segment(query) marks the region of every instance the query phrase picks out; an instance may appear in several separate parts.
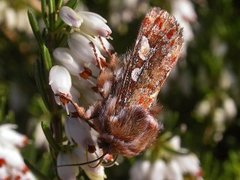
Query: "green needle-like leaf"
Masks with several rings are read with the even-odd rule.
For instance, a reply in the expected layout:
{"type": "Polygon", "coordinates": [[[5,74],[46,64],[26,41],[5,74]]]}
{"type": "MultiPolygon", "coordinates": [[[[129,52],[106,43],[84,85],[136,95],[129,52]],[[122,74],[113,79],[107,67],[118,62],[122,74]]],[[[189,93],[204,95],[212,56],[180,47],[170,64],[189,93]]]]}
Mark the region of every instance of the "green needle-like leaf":
{"type": "Polygon", "coordinates": [[[41,0],[41,11],[43,19],[47,28],[49,28],[49,23],[47,11],[47,5],[46,0],[41,0]]]}
{"type": "Polygon", "coordinates": [[[61,149],[60,148],[53,138],[50,128],[49,124],[47,122],[43,122],[42,120],[41,124],[43,131],[47,139],[49,144],[54,151],[57,152],[61,149]]]}
{"type": "Polygon", "coordinates": [[[43,40],[42,39],[40,30],[37,20],[35,16],[31,10],[28,10],[28,18],[34,34],[36,39],[37,39],[39,45],[43,44],[43,40]]]}
{"type": "Polygon", "coordinates": [[[47,71],[47,72],[51,69],[52,65],[52,59],[48,49],[45,45],[43,45],[41,51],[43,52],[41,52],[44,64],[44,66],[47,71]]]}

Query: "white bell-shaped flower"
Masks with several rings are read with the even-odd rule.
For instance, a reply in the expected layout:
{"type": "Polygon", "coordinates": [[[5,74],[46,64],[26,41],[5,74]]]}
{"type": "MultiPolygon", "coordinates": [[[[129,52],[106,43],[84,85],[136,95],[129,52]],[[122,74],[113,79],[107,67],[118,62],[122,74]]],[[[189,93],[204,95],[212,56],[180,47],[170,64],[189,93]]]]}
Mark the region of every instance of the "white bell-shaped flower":
{"type": "Polygon", "coordinates": [[[3,158],[7,165],[8,166],[11,168],[18,169],[20,171],[25,171],[26,167],[27,168],[20,153],[17,149],[13,148],[10,148],[2,147],[0,149],[0,157],[3,158]]]}
{"type": "Polygon", "coordinates": [[[186,173],[188,173],[194,176],[197,176],[201,174],[200,162],[196,155],[192,154],[188,154],[186,155],[180,155],[175,157],[174,160],[178,163],[181,170],[183,174],[186,173]]]}
{"type": "Polygon", "coordinates": [[[152,180],[164,180],[166,179],[165,175],[166,167],[166,163],[162,160],[160,159],[156,161],[152,164],[152,167],[149,174],[149,179],[152,180]]]}
{"type": "Polygon", "coordinates": [[[176,161],[173,160],[171,161],[168,163],[167,162],[167,166],[165,172],[165,179],[183,180],[183,175],[179,165],[176,161]]]}
{"type": "Polygon", "coordinates": [[[79,76],[79,72],[80,73],[85,69],[77,62],[76,61],[72,55],[70,50],[67,48],[57,48],[53,51],[53,55],[55,59],[65,67],[66,67],[71,74],[77,76],[79,76]]]}
{"type": "Polygon", "coordinates": [[[225,112],[226,116],[226,117],[230,119],[235,117],[237,114],[237,107],[235,102],[232,98],[228,97],[225,97],[223,100],[223,108],[225,112]]]}
{"type": "Polygon", "coordinates": [[[144,180],[148,178],[148,174],[150,170],[151,166],[151,162],[147,160],[142,161],[140,160],[138,161],[131,167],[130,172],[130,179],[133,180],[144,180]]]}
{"type": "MultiPolygon", "coordinates": [[[[71,96],[70,91],[72,86],[71,77],[67,69],[62,66],[60,66],[56,65],[52,67],[49,74],[49,84],[51,87],[54,94],[60,94],[58,93],[64,94],[70,96],[71,96]]],[[[58,105],[63,105],[66,109],[68,115],[69,113],[69,112],[67,104],[65,101],[60,101],[62,100],[58,97],[60,96],[55,96],[55,100],[58,105]]]]}
{"type": "Polygon", "coordinates": [[[65,131],[68,138],[70,142],[74,143],[74,142],[78,144],[83,148],[85,148],[86,151],[88,147],[89,146],[94,146],[94,142],[92,138],[92,136],[90,132],[91,129],[89,125],[85,122],[79,118],[67,118],[65,122],[65,131]]]}
{"type": "Polygon", "coordinates": [[[79,171],[79,170],[78,166],[62,166],[61,168],[61,165],[67,165],[74,164],[76,163],[76,159],[75,155],[70,152],[65,153],[60,151],[57,157],[57,168],[58,176],[63,180],[75,180],[77,175],[78,175],[79,171]]]}
{"type": "Polygon", "coordinates": [[[65,6],[63,6],[60,10],[59,15],[61,18],[67,25],[78,28],[80,27],[83,21],[83,20],[74,10],[69,7],[65,6]]]}
{"type": "Polygon", "coordinates": [[[68,44],[72,53],[73,53],[74,57],[77,57],[77,59],[80,63],[84,63],[95,62],[96,58],[93,48],[89,39],[82,35],[78,33],[73,33],[69,36],[68,40],[68,44]]]}
{"type": "Polygon", "coordinates": [[[2,144],[5,146],[24,147],[28,142],[28,138],[24,135],[21,134],[14,130],[18,127],[14,124],[4,124],[0,126],[0,144],[2,144]]]}
{"type": "MultiPolygon", "coordinates": [[[[97,165],[99,161],[98,161],[84,165],[81,165],[81,167],[90,179],[99,180],[105,180],[103,179],[107,177],[106,176],[104,172],[104,167],[100,165],[96,166],[97,165]]],[[[78,160],[78,163],[87,162],[95,160],[98,158],[100,152],[98,150],[94,153],[87,153],[86,150],[80,147],[76,148],[75,148],[73,152],[76,156],[78,160]]]]}
{"type": "Polygon", "coordinates": [[[176,12],[177,13],[181,14],[182,17],[187,21],[192,22],[196,21],[197,17],[196,13],[194,9],[194,7],[191,1],[189,0],[172,0],[173,4],[172,2],[172,5],[174,16],[176,12]]]}
{"type": "Polygon", "coordinates": [[[107,23],[106,19],[105,19],[101,16],[95,13],[86,11],[77,11],[78,15],[83,19],[83,22],[80,28],[83,31],[88,34],[92,35],[97,36],[97,35],[105,37],[109,37],[112,32],[110,28],[106,23],[107,23]]]}
{"type": "Polygon", "coordinates": [[[59,93],[70,94],[70,90],[72,85],[71,78],[71,77],[67,69],[62,66],[61,66],[56,65],[52,67],[49,74],[49,85],[50,85],[52,89],[55,94],[59,93]]]}

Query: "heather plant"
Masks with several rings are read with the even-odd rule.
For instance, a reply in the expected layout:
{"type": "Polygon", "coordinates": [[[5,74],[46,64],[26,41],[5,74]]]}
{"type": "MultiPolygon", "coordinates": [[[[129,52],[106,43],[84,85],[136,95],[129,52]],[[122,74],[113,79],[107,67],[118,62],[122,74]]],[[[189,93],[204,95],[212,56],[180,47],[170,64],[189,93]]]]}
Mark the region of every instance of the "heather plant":
{"type": "MultiPolygon", "coordinates": [[[[39,1],[31,0],[10,1],[0,0],[0,38],[1,42],[0,51],[0,155],[0,179],[124,179],[141,180],[148,179],[152,180],[165,179],[238,179],[240,166],[239,161],[239,74],[238,56],[239,42],[239,3],[235,0],[231,1],[189,0],[115,1],[43,0],[39,1]],[[120,155],[103,154],[103,149],[97,144],[98,132],[93,128],[92,121],[88,122],[76,114],[86,110],[85,115],[91,114],[97,101],[108,94],[108,90],[112,85],[110,81],[100,86],[97,80],[105,66],[113,56],[123,57],[133,48],[140,24],[145,15],[152,7],[159,7],[171,13],[183,29],[183,38],[184,42],[180,58],[161,91],[157,99],[160,111],[156,117],[161,127],[161,131],[152,145],[137,156],[128,158],[120,155]],[[102,87],[101,94],[96,92],[96,87],[102,87]],[[77,109],[75,103],[84,108],[77,109]]],[[[145,50],[149,49],[145,42],[145,50]]]]}

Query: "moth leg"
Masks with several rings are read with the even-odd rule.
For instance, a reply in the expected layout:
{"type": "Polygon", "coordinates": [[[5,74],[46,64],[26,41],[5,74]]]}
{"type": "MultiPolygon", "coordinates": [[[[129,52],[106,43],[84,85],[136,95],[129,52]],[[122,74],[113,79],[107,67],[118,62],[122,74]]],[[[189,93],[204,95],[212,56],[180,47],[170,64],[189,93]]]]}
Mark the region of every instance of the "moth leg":
{"type": "Polygon", "coordinates": [[[84,120],[85,120],[86,124],[87,122],[89,126],[95,130],[96,130],[96,128],[94,124],[90,121],[92,118],[92,113],[89,113],[89,111],[87,111],[82,107],[78,105],[78,104],[74,102],[70,96],[62,93],[58,93],[60,94],[56,94],[57,97],[58,95],[61,100],[62,101],[66,103],[71,103],[74,107],[76,111],[77,112],[71,112],[71,116],[74,117],[78,117],[84,120]]]}
{"type": "Polygon", "coordinates": [[[59,96],[61,102],[67,103],[71,103],[74,107],[76,111],[77,112],[72,112],[71,115],[73,116],[77,116],[83,119],[88,120],[92,118],[90,117],[86,114],[86,110],[82,107],[78,105],[78,104],[74,102],[70,96],[62,93],[57,93],[59,94],[55,94],[55,96],[59,96]]]}
{"type": "Polygon", "coordinates": [[[111,57],[111,56],[114,51],[114,49],[113,48],[108,50],[105,45],[103,40],[101,36],[98,36],[98,38],[105,53],[110,57],[111,57]]]}
{"type": "Polygon", "coordinates": [[[102,57],[99,57],[99,55],[95,46],[94,43],[90,42],[90,46],[91,45],[96,59],[97,63],[98,66],[101,71],[103,70],[103,68],[107,66],[107,62],[106,64],[105,59],[102,55],[102,57]]]}

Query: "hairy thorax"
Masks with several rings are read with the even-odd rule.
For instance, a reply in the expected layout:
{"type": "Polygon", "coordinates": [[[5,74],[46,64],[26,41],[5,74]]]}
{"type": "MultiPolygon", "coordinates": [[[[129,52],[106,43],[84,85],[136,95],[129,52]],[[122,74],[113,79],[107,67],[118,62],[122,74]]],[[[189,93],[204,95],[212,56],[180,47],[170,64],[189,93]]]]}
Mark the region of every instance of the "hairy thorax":
{"type": "Polygon", "coordinates": [[[124,108],[117,112],[116,111],[116,97],[109,97],[107,101],[103,105],[99,105],[98,110],[98,118],[94,119],[94,123],[99,132],[98,143],[105,153],[114,154],[121,154],[128,157],[135,156],[139,154],[154,142],[159,132],[159,124],[151,114],[147,110],[140,106],[136,105],[129,106],[124,108]]]}

